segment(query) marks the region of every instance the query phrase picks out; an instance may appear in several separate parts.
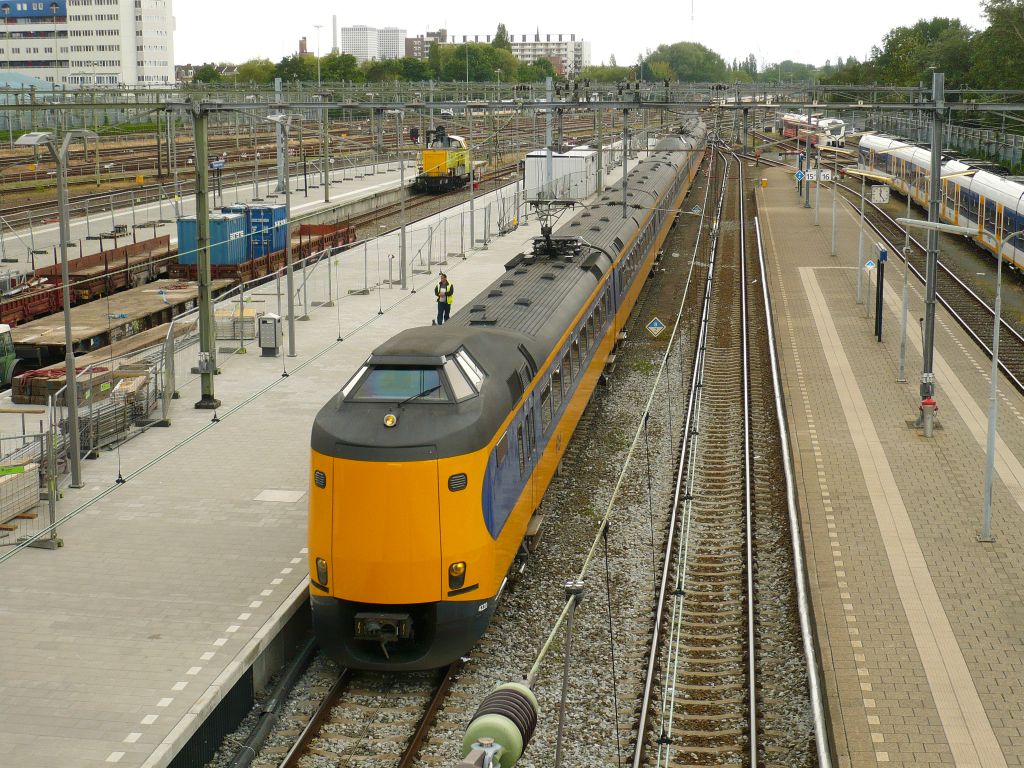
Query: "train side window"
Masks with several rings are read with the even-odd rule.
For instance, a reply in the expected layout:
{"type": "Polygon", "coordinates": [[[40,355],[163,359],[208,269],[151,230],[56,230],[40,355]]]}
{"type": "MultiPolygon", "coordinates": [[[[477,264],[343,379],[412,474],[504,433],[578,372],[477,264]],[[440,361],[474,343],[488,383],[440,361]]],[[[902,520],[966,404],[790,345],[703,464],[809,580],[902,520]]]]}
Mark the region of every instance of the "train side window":
{"type": "Polygon", "coordinates": [[[589,345],[587,336],[586,331],[586,327],[584,324],[580,329],[578,335],[578,339],[581,344],[582,348],[582,354],[583,358],[585,358],[589,349],[589,345]]]}
{"type": "Polygon", "coordinates": [[[524,477],[525,469],[525,450],[522,424],[517,427],[517,440],[518,448],[519,470],[520,478],[524,477]]]}
{"type": "Polygon", "coordinates": [[[587,325],[587,335],[591,346],[593,346],[595,339],[595,323],[593,315],[588,318],[587,325]]]}
{"type": "Polygon", "coordinates": [[[460,348],[455,355],[456,360],[476,389],[480,391],[484,377],[483,371],[464,348],[460,348]]]}
{"type": "Polygon", "coordinates": [[[554,411],[560,407],[562,399],[562,383],[561,370],[557,368],[553,372],[551,378],[551,386],[553,398],[554,411]]]}
{"type": "Polygon", "coordinates": [[[595,320],[597,328],[599,329],[603,328],[603,317],[602,304],[599,302],[595,309],[595,320]]]}
{"type": "Polygon", "coordinates": [[[551,386],[546,386],[541,394],[540,405],[542,433],[547,434],[550,428],[552,421],[551,398],[551,386]]]}
{"type": "Polygon", "coordinates": [[[563,357],[561,369],[564,385],[564,392],[567,396],[571,385],[573,374],[570,362],[570,353],[567,351],[563,357]]]}
{"type": "Polygon", "coordinates": [[[578,339],[574,339],[571,348],[572,353],[571,357],[572,361],[572,370],[574,379],[580,374],[580,347],[578,339]]]}
{"type": "Polygon", "coordinates": [[[532,410],[527,414],[526,421],[526,429],[529,451],[531,456],[535,453],[536,445],[535,418],[533,410],[532,410]]]}
{"type": "Polygon", "coordinates": [[[499,439],[495,447],[496,460],[498,467],[502,466],[507,455],[508,447],[508,435],[506,430],[499,439]]]}
{"type": "Polygon", "coordinates": [[[973,194],[967,189],[965,188],[961,190],[959,211],[961,216],[972,217],[971,208],[971,201],[973,194]]]}
{"type": "Polygon", "coordinates": [[[456,401],[460,401],[476,395],[476,392],[466,377],[465,373],[462,368],[455,363],[452,359],[448,359],[444,365],[444,370],[456,401]]]}
{"type": "Polygon", "coordinates": [[[996,206],[992,201],[986,200],[985,204],[984,227],[987,232],[994,235],[996,220],[996,206]]]}

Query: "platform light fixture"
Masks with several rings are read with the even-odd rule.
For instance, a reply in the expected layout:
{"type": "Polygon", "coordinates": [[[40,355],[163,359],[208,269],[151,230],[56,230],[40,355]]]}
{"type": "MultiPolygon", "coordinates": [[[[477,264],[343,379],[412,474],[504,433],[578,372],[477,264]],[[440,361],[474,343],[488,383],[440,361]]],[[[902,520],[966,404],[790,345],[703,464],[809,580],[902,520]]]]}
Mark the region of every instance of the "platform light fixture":
{"type": "Polygon", "coordinates": [[[66,395],[68,399],[69,449],[72,478],[70,487],[83,488],[81,465],[78,407],[78,392],[75,368],[70,313],[70,286],[67,253],[67,245],[70,236],[65,167],[70,144],[77,139],[97,139],[97,133],[82,129],[75,129],[65,133],[62,143],[57,147],[55,133],[43,131],[24,134],[15,141],[15,145],[36,147],[45,146],[55,162],[57,170],[56,178],[57,182],[63,311],[64,315],[66,395]]]}
{"type": "Polygon", "coordinates": [[[289,135],[292,114],[275,113],[265,116],[267,120],[277,124],[283,130],[285,165],[286,230],[286,275],[288,318],[288,357],[295,357],[295,322],[294,289],[291,228],[291,218],[292,214],[290,189],[291,185],[290,165],[288,161],[289,135]]]}

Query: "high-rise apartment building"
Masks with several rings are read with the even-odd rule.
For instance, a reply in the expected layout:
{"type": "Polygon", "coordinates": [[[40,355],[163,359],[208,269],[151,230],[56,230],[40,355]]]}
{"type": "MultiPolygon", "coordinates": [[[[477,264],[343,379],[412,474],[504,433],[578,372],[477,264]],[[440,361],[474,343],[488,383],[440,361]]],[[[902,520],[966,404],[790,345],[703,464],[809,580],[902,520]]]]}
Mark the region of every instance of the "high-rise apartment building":
{"type": "Polygon", "coordinates": [[[364,25],[340,27],[340,52],[353,55],[361,63],[366,61],[402,58],[404,54],[405,30],[394,27],[377,28],[364,25]]]}
{"type": "Polygon", "coordinates": [[[0,38],[0,66],[4,71],[24,74],[62,85],[169,85],[175,82],[173,51],[174,20],[170,0],[1,0],[0,18],[3,22],[0,38]]]}
{"type": "MultiPolygon", "coordinates": [[[[540,34],[539,30],[533,34],[515,35],[509,33],[509,40],[513,54],[520,60],[529,64],[541,59],[552,61],[558,74],[573,75],[591,64],[590,42],[578,39],[575,34],[540,34]],[[558,71],[560,65],[563,71],[558,71]]],[[[454,35],[448,42],[453,44],[474,43],[491,43],[493,35],[464,35],[457,39],[454,35]]]]}

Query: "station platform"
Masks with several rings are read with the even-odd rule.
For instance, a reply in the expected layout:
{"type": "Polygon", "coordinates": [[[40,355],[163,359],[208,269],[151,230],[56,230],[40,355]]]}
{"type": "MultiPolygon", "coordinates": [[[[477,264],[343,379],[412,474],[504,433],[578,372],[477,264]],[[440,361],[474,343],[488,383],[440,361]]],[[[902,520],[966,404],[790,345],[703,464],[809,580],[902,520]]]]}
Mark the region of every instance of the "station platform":
{"type": "MultiPolygon", "coordinates": [[[[67,489],[59,507],[63,548],[55,551],[0,548],[0,646],[4,657],[0,679],[0,765],[30,768],[167,765],[305,601],[307,591],[306,522],[310,430],[316,413],[378,345],[406,327],[430,324],[437,311],[433,291],[439,265],[426,274],[413,274],[412,292],[386,283],[380,264],[398,251],[395,233],[337,257],[336,305],[314,307],[307,322],[296,322],[297,357],[262,357],[252,343],[248,354],[220,357],[215,396],[223,402],[217,412],[192,408],[201,396],[197,377],[181,387],[167,428],[154,428],[83,465],[85,488],[67,489]],[[369,290],[350,290],[366,280],[369,259],[369,290]]],[[[445,270],[455,287],[455,311],[467,305],[540,230],[533,215],[511,232],[461,256],[446,255],[445,270]]],[[[272,307],[281,299],[271,282],[249,297],[254,306],[272,307]]]]}
{"type": "MultiPolygon", "coordinates": [[[[923,287],[911,278],[906,383],[897,383],[902,279],[901,261],[890,259],[885,279],[882,342],[874,337],[874,320],[856,300],[858,214],[845,205],[838,208],[839,255],[831,257],[831,197],[822,189],[820,227],[797,196],[791,170],[750,167],[748,175],[768,180],[756,193],[768,264],[818,638],[838,767],[857,768],[879,764],[980,766],[991,768],[1024,764],[1024,609],[1022,605],[1024,538],[1024,399],[1006,382],[999,386],[999,426],[992,509],[994,543],[977,541],[982,515],[990,361],[941,307],[937,310],[934,354],[939,425],[930,439],[911,426],[918,415],[922,347],[923,287]]],[[[877,239],[866,232],[866,248],[877,239]]]]}

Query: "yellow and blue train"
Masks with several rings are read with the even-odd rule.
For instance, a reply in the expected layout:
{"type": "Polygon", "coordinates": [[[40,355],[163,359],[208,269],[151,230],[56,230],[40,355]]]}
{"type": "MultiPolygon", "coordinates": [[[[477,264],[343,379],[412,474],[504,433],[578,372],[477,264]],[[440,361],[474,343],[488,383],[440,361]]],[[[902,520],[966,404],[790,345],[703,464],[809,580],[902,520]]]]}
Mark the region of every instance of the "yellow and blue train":
{"type": "MultiPolygon", "coordinates": [[[[1009,237],[1014,233],[1024,230],[1024,186],[1020,182],[977,169],[961,161],[943,158],[941,169],[939,215],[943,220],[953,224],[977,228],[972,240],[995,255],[998,249],[1004,261],[1018,270],[1024,268],[1024,236],[1009,237]],[[999,248],[1004,237],[1010,240],[999,248]]],[[[887,136],[865,134],[860,141],[858,151],[860,166],[886,175],[890,186],[927,208],[930,202],[930,151],[887,136]]]]}
{"type": "Polygon", "coordinates": [[[442,326],[407,329],[380,346],[317,415],[312,431],[309,524],[310,591],[315,633],[324,651],[344,666],[363,669],[417,670],[445,665],[471,649],[486,628],[512,568],[524,553],[538,523],[535,513],[623,328],[702,160],[706,145],[704,125],[694,119],[683,134],[666,137],[629,172],[627,219],[622,217],[621,183],[556,231],[535,239],[532,252],[511,259],[504,274],[442,326]]]}
{"type": "Polygon", "coordinates": [[[448,134],[443,126],[438,126],[432,131],[428,131],[425,146],[422,151],[419,172],[413,185],[414,191],[430,193],[440,193],[455,190],[465,186],[469,179],[470,172],[471,152],[464,137],[448,134]]]}

